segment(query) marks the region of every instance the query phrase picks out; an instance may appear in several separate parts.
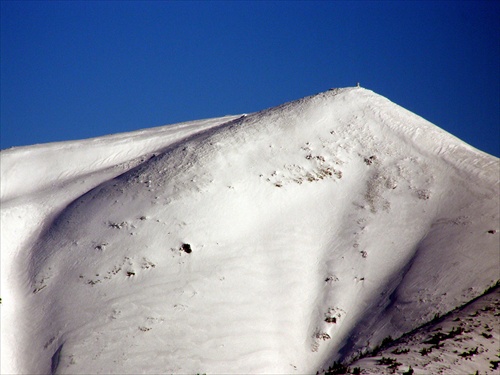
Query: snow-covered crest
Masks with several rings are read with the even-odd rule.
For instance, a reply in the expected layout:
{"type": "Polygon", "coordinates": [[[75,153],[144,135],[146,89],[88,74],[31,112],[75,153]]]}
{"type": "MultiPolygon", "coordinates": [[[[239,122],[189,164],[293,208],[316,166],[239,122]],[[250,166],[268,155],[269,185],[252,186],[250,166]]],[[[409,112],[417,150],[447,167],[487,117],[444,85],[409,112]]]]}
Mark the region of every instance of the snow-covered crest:
{"type": "Polygon", "coordinates": [[[385,336],[398,336],[474,298],[498,280],[498,160],[471,147],[428,122],[366,89],[353,88],[334,90],[246,116],[232,116],[83,141],[29,147],[2,151],[2,371],[41,373],[145,372],[187,373],[313,373],[336,359],[345,359],[379,343],[385,336]]]}

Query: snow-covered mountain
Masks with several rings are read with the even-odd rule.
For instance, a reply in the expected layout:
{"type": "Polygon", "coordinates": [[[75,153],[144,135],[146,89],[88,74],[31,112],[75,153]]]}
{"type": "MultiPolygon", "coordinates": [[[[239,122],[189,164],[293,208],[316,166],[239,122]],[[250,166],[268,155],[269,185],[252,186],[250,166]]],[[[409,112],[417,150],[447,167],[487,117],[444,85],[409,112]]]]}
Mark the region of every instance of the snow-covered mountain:
{"type": "Polygon", "coordinates": [[[319,372],[338,360],[347,360],[381,343],[388,336],[395,338],[475,298],[499,280],[499,160],[476,149],[377,94],[362,88],[336,89],[253,114],[210,119],[99,138],[1,150],[1,373],[266,373],[299,374],[319,372]]]}

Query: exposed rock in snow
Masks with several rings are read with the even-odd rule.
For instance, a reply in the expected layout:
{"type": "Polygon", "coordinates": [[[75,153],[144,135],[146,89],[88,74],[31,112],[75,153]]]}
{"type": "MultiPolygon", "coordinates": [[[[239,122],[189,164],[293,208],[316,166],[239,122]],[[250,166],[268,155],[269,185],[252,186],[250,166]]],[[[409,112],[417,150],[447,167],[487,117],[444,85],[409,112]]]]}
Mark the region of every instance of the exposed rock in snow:
{"type": "Polygon", "coordinates": [[[475,149],[428,122],[367,89],[357,88],[333,90],[253,114],[198,121],[88,140],[17,148],[1,151],[2,372],[47,373],[316,373],[336,360],[347,360],[377,345],[387,336],[398,337],[473,299],[499,279],[499,159],[475,149]]]}

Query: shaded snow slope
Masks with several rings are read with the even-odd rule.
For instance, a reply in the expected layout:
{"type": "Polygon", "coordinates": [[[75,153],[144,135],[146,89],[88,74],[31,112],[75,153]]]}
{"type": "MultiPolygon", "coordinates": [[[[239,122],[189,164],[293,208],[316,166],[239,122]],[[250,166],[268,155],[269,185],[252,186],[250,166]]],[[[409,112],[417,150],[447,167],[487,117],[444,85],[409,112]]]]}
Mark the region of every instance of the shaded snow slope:
{"type": "Polygon", "coordinates": [[[498,374],[500,366],[500,348],[498,344],[500,337],[500,286],[493,291],[452,312],[444,317],[439,318],[409,334],[402,337],[381,350],[375,355],[360,359],[351,364],[351,373],[357,366],[363,374],[401,374],[412,370],[415,375],[460,373],[471,374],[478,372],[482,374],[498,374]]]}
{"type": "Polygon", "coordinates": [[[370,91],[358,88],[334,90],[246,116],[223,118],[78,142],[52,144],[2,151],[2,372],[57,373],[313,373],[337,359],[346,359],[377,344],[386,336],[396,337],[472,299],[499,279],[499,160],[474,149],[426,121],[370,91]]]}

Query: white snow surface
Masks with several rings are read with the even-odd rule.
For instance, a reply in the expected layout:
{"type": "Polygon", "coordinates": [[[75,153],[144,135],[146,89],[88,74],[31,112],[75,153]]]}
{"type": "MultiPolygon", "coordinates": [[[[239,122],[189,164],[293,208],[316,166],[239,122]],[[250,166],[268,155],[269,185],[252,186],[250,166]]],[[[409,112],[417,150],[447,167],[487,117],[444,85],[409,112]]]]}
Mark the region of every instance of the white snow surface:
{"type": "Polygon", "coordinates": [[[336,360],[346,360],[379,344],[387,336],[397,337],[473,299],[499,279],[499,160],[470,146],[427,121],[363,87],[333,90],[249,115],[215,118],[92,139],[1,150],[1,373],[135,373],[300,374],[321,371],[336,360]],[[191,252],[183,251],[183,244],[190,244],[191,252]]]}

